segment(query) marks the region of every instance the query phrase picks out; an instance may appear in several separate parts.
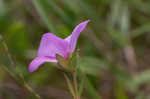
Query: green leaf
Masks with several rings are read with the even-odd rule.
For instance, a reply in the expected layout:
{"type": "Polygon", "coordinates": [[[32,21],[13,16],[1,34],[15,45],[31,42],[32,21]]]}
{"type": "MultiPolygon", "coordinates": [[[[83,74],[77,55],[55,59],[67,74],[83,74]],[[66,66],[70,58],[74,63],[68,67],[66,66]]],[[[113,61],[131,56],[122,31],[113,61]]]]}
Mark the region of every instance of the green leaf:
{"type": "Polygon", "coordinates": [[[36,9],[41,17],[43,21],[47,26],[49,30],[50,31],[56,34],[57,32],[55,28],[52,23],[52,17],[51,19],[49,15],[44,8],[44,1],[42,0],[32,0],[33,3],[36,9]]]}
{"type": "Polygon", "coordinates": [[[101,99],[100,95],[98,94],[96,90],[93,86],[93,85],[87,77],[86,79],[86,89],[88,93],[92,96],[92,99],[101,99]]]}
{"type": "Polygon", "coordinates": [[[74,98],[75,96],[75,92],[72,84],[69,78],[65,73],[64,76],[66,80],[68,87],[70,91],[73,96],[74,98]]]}
{"type": "Polygon", "coordinates": [[[102,61],[99,59],[95,57],[83,57],[80,61],[79,68],[80,70],[88,74],[97,76],[99,74],[99,70],[102,69],[107,69],[108,68],[108,64],[107,64],[103,61],[102,61]]]}
{"type": "Polygon", "coordinates": [[[55,4],[57,3],[53,1],[55,0],[45,0],[45,2],[49,5],[46,7],[51,8],[53,8],[50,10],[53,10],[56,14],[60,16],[61,19],[63,19],[64,23],[68,24],[69,27],[72,27],[72,22],[73,22],[71,17],[68,16],[70,15],[67,15],[65,11],[60,7],[59,8],[58,4],[55,4]]]}
{"type": "Polygon", "coordinates": [[[62,69],[70,71],[74,70],[70,67],[72,66],[69,66],[69,60],[65,59],[59,55],[57,54],[56,53],[56,58],[58,61],[58,62],[62,69]]]}
{"type": "Polygon", "coordinates": [[[5,36],[7,37],[6,40],[10,49],[12,52],[13,53],[20,55],[25,55],[26,52],[30,45],[30,40],[29,42],[27,32],[26,30],[23,22],[17,21],[13,24],[12,24],[9,26],[7,31],[6,31],[8,35],[4,35],[5,38],[5,36]]]}
{"type": "Polygon", "coordinates": [[[139,86],[143,84],[148,83],[150,82],[150,70],[146,70],[142,72],[137,74],[133,77],[134,78],[129,81],[131,83],[128,84],[130,89],[133,91],[136,91],[139,86]]]}
{"type": "Polygon", "coordinates": [[[78,52],[74,52],[74,53],[70,55],[69,53],[68,57],[69,55],[69,65],[73,68],[77,68],[78,66],[79,55],[78,52]]]}
{"type": "Polygon", "coordinates": [[[85,85],[86,81],[85,83],[86,78],[86,74],[81,71],[78,70],[77,74],[79,75],[79,93],[78,91],[79,96],[81,96],[83,92],[84,87],[85,89],[85,85]]]}

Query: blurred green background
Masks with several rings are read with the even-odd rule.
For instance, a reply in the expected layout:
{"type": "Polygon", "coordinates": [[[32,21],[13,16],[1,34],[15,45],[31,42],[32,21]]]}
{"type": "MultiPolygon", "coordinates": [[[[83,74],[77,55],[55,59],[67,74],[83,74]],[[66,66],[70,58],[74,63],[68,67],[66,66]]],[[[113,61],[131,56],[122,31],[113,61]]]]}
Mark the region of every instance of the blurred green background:
{"type": "MultiPolygon", "coordinates": [[[[34,99],[30,93],[10,75],[9,71],[19,74],[43,99],[72,99],[63,76],[55,63],[44,63],[35,73],[28,73],[28,65],[32,59],[36,57],[37,52],[42,34],[49,32],[51,32],[60,37],[64,38],[71,34],[74,27],[78,24],[88,19],[91,20],[84,31],[81,35],[78,41],[78,45],[80,57],[79,59],[80,63],[79,65],[81,70],[86,74],[86,78],[84,84],[83,94],[81,99],[150,99],[150,50],[150,0],[0,0],[0,35],[2,35],[14,60],[16,64],[11,64],[2,40],[0,42],[0,99],[34,99]],[[6,66],[8,70],[2,68],[6,66]]],[[[83,79],[81,75],[81,79],[83,79]]]]}

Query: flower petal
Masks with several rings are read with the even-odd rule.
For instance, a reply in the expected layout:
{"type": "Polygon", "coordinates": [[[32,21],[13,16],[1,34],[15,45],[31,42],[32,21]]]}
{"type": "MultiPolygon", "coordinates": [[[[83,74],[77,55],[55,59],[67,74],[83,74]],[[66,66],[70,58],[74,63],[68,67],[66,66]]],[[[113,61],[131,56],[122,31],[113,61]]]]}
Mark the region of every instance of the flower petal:
{"type": "Polygon", "coordinates": [[[40,65],[46,62],[57,62],[56,58],[50,57],[36,57],[29,65],[29,72],[33,72],[38,69],[40,65]]]}
{"type": "Polygon", "coordinates": [[[51,33],[47,33],[43,35],[40,45],[38,52],[38,57],[45,56],[57,57],[56,56],[56,54],[58,54],[62,56],[62,57],[66,57],[67,54],[68,42],[58,37],[51,33]]]}
{"type": "Polygon", "coordinates": [[[85,21],[76,26],[71,35],[66,38],[65,40],[69,42],[69,50],[68,48],[69,52],[72,52],[70,53],[74,52],[76,46],[77,40],[80,34],[80,32],[82,32],[88,23],[90,21],[88,20],[86,21],[85,21]]]}
{"type": "Polygon", "coordinates": [[[67,41],[69,44],[71,39],[71,38],[72,34],[70,35],[63,40],[67,41]]]}

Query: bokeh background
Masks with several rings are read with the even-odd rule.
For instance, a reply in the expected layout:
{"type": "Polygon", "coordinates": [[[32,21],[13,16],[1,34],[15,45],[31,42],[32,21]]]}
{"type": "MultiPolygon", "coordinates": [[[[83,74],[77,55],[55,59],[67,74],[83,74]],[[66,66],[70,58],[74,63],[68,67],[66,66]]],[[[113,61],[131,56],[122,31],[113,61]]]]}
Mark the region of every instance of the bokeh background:
{"type": "Polygon", "coordinates": [[[80,58],[79,59],[80,63],[79,66],[86,76],[84,85],[83,94],[81,99],[150,99],[150,50],[150,0],[0,0],[0,35],[3,36],[4,41],[0,40],[0,99],[36,99],[25,87],[26,82],[34,91],[36,93],[40,95],[42,99],[72,99],[63,76],[55,63],[44,63],[35,73],[28,73],[28,65],[32,59],[36,56],[42,34],[49,32],[51,32],[60,37],[64,38],[68,36],[76,25],[88,19],[91,20],[84,31],[80,36],[77,47],[79,51],[80,58]],[[11,62],[9,55],[11,55],[14,62],[11,62]],[[10,52],[5,48],[6,43],[10,52]],[[22,77],[22,80],[17,79],[22,77]]]}

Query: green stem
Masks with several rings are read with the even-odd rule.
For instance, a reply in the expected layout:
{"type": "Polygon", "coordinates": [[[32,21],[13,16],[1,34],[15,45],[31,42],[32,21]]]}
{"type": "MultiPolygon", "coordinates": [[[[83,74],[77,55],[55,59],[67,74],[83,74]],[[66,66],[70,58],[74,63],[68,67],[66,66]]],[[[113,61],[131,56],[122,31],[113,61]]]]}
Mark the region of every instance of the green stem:
{"type": "Polygon", "coordinates": [[[23,86],[29,93],[37,99],[40,99],[40,97],[27,83],[23,80],[24,79],[20,77],[22,76],[18,76],[18,77],[11,71],[5,66],[3,65],[1,65],[4,70],[14,79],[16,80],[16,82],[23,86]]]}
{"type": "Polygon", "coordinates": [[[16,64],[13,59],[10,52],[9,53],[8,47],[4,40],[2,36],[0,34],[0,41],[1,41],[4,48],[6,52],[9,59],[9,61],[10,61],[12,66],[16,66],[16,64]]]}
{"type": "Polygon", "coordinates": [[[69,90],[72,95],[74,99],[77,99],[74,97],[76,97],[74,88],[72,84],[71,85],[71,81],[67,75],[68,74],[66,74],[63,72],[64,77],[67,83],[69,90]]]}
{"type": "Polygon", "coordinates": [[[73,77],[73,81],[75,92],[75,93],[76,98],[74,99],[80,99],[80,98],[78,94],[78,86],[77,75],[76,71],[73,71],[72,73],[73,77]]]}
{"type": "Polygon", "coordinates": [[[79,89],[79,93],[78,93],[80,97],[81,97],[81,96],[83,92],[83,90],[85,86],[85,82],[86,74],[84,72],[82,78],[80,75],[81,80],[82,79],[80,83],[79,89]]]}
{"type": "Polygon", "coordinates": [[[35,92],[27,83],[24,83],[24,88],[26,88],[31,94],[35,96],[36,99],[41,99],[40,96],[36,93],[35,92]]]}
{"type": "MultiPolygon", "coordinates": [[[[11,75],[11,77],[12,77],[18,82],[30,93],[37,99],[40,99],[40,96],[36,93],[34,91],[25,81],[23,77],[21,76],[22,75],[13,71],[10,71],[6,66],[2,65],[3,69],[11,75]]],[[[3,45],[6,52],[11,63],[11,66],[17,66],[16,65],[16,63],[13,59],[11,54],[8,49],[8,47],[4,40],[2,36],[0,34],[0,41],[2,42],[2,46],[3,45]]],[[[12,67],[10,67],[12,68],[14,67],[12,67]]]]}
{"type": "Polygon", "coordinates": [[[73,85],[70,79],[69,78],[66,73],[63,72],[64,77],[67,83],[69,90],[73,97],[73,99],[80,99],[80,97],[78,93],[79,93],[78,86],[77,76],[76,71],[73,71],[72,73],[73,81],[73,85]]]}

